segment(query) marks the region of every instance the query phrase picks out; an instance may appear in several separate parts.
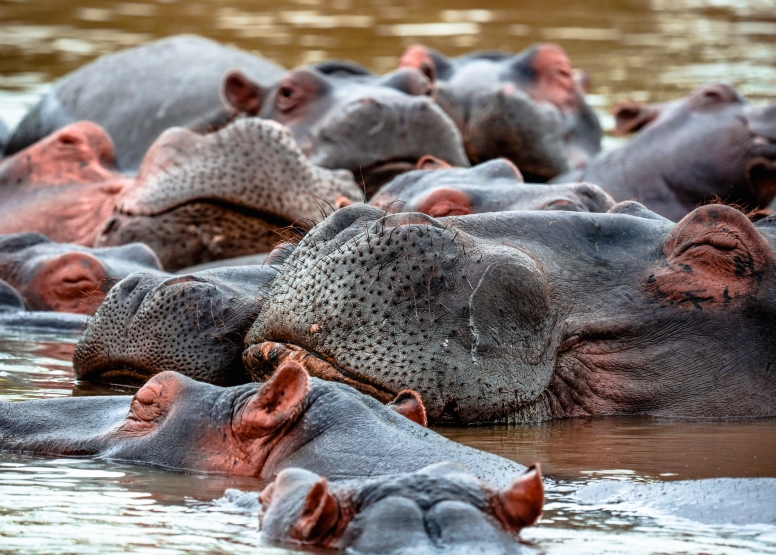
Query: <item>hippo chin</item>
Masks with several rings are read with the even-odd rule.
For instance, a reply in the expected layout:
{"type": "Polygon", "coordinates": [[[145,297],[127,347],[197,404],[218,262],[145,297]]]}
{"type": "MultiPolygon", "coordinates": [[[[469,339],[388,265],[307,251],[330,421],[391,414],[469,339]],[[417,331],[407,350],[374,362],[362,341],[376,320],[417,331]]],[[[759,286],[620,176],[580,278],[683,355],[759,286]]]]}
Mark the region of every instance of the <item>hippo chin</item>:
{"type": "Polygon", "coordinates": [[[471,54],[450,60],[438,52],[421,45],[410,46],[401,58],[399,66],[417,68],[434,82],[435,98],[444,111],[450,115],[461,131],[466,152],[471,162],[476,163],[503,156],[515,163],[531,182],[542,182],[574,168],[583,168],[591,158],[599,152],[602,133],[597,117],[584,99],[586,86],[574,78],[571,63],[566,54],[559,46],[550,43],[535,45],[516,55],[488,52],[471,54]]]}
{"type": "MultiPolygon", "coordinates": [[[[750,209],[767,208],[776,196],[776,104],[760,107],[749,105],[734,88],[725,84],[711,84],[701,88],[685,99],[661,105],[622,104],[614,110],[619,134],[640,130],[638,134],[623,146],[598,155],[577,178],[600,185],[618,201],[636,200],[662,216],[677,221],[693,210],[697,205],[718,199],[750,209]]],[[[571,180],[571,175],[559,176],[555,181],[561,183],[571,180]]]]}
{"type": "Polygon", "coordinates": [[[224,388],[192,380],[171,371],[154,376],[133,396],[79,397],[0,403],[0,450],[62,456],[88,457],[149,464],[174,469],[224,473],[270,479],[285,468],[298,467],[333,479],[362,478],[416,471],[430,464],[449,461],[465,466],[476,476],[502,488],[526,468],[505,459],[452,442],[401,415],[403,402],[397,412],[345,385],[310,378],[298,364],[291,362],[282,365],[269,382],[224,388]]]}
{"type": "Polygon", "coordinates": [[[369,204],[392,213],[419,212],[435,217],[518,210],[563,210],[585,212],[606,212],[615,204],[612,198],[598,186],[585,183],[579,183],[552,185],[524,183],[520,172],[515,165],[504,159],[495,159],[470,168],[451,168],[432,158],[427,157],[419,161],[419,169],[401,175],[379,190],[369,204]]]}
{"type": "Polygon", "coordinates": [[[264,377],[283,359],[302,361],[313,374],[343,381],[384,399],[407,387],[421,393],[430,419],[467,423],[530,421],[573,416],[626,414],[703,417],[776,416],[776,378],[771,370],[776,314],[776,224],[769,218],[755,225],[738,210],[724,205],[701,206],[676,225],[632,202],[618,204],[607,215],[564,212],[504,212],[435,219],[417,212],[392,215],[368,206],[345,207],[314,228],[295,248],[269,288],[261,312],[246,338],[245,364],[250,373],[264,377]]]}
{"type": "Polygon", "coordinates": [[[538,466],[532,467],[509,486],[500,490],[477,479],[465,469],[452,463],[439,463],[414,472],[375,479],[329,483],[326,478],[301,469],[286,469],[260,494],[260,526],[263,538],[301,545],[345,549],[351,552],[390,555],[470,554],[517,555],[537,552],[515,541],[520,530],[535,523],[541,517],[544,500],[544,491],[538,466]]]}
{"type": "Polygon", "coordinates": [[[289,127],[303,151],[317,165],[331,169],[342,168],[350,170],[365,189],[367,200],[381,186],[397,175],[413,168],[417,161],[425,155],[431,155],[457,166],[468,166],[459,131],[451,120],[430,97],[431,83],[423,74],[413,68],[405,68],[382,77],[373,75],[353,64],[329,62],[318,66],[295,69],[271,87],[263,87],[239,72],[232,72],[224,79],[224,96],[235,109],[243,113],[277,121],[289,127]]]}

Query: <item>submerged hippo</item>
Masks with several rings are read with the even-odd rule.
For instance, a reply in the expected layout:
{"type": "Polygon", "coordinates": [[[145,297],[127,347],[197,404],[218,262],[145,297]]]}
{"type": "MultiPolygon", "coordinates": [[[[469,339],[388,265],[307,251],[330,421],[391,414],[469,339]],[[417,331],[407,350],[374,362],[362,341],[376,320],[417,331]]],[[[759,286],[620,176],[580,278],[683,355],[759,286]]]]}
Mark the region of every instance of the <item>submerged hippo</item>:
{"type": "Polygon", "coordinates": [[[538,466],[532,467],[509,486],[500,490],[477,479],[463,467],[449,463],[440,463],[415,472],[366,480],[357,480],[329,483],[325,478],[305,470],[293,468],[283,470],[261,494],[260,526],[263,538],[303,545],[345,549],[349,552],[389,555],[429,555],[437,553],[515,555],[536,552],[517,542],[517,535],[522,528],[535,524],[542,514],[544,490],[538,466]]]}
{"type": "Polygon", "coordinates": [[[295,232],[292,228],[306,229],[340,206],[364,199],[350,172],[325,170],[312,164],[300,151],[289,131],[275,122],[246,117],[213,133],[202,135],[178,127],[162,133],[146,155],[136,178],[128,178],[112,170],[113,149],[109,137],[96,125],[86,122],[73,124],[0,163],[0,232],[39,231],[60,242],[72,242],[87,246],[111,246],[140,241],[152,246],[166,270],[175,270],[203,262],[269,251],[274,245],[295,232]]]}
{"type": "Polygon", "coordinates": [[[575,79],[570,60],[559,46],[550,43],[534,45],[516,55],[500,53],[476,53],[450,60],[438,52],[421,45],[411,46],[401,58],[399,66],[417,68],[434,81],[435,98],[439,104],[453,119],[461,131],[467,155],[474,164],[502,156],[514,162],[531,182],[543,182],[571,169],[584,167],[590,159],[599,152],[602,133],[597,117],[584,99],[586,85],[575,79]]]}
{"type": "Polygon", "coordinates": [[[108,132],[116,147],[116,162],[122,171],[136,170],[148,148],[165,129],[177,126],[206,128],[223,117],[224,105],[220,95],[221,82],[226,71],[238,69],[265,87],[283,76],[283,68],[252,55],[198,36],[176,36],[103,57],[60,79],[19,124],[10,141],[8,154],[19,152],[61,128],[80,120],[89,120],[97,123],[108,132]]]}
{"type": "MultiPolygon", "coordinates": [[[[585,212],[605,212],[615,204],[612,198],[598,186],[585,183],[553,185],[524,183],[521,174],[512,163],[504,159],[496,159],[468,168],[420,169],[402,174],[378,191],[369,204],[392,213],[409,212],[420,212],[435,217],[517,210],[567,210],[585,212]]],[[[425,159],[420,161],[437,165],[433,161],[425,159]]]]}
{"type": "Polygon", "coordinates": [[[261,312],[247,336],[243,358],[249,372],[263,376],[284,359],[302,361],[313,374],[343,381],[386,400],[405,387],[421,393],[430,420],[468,423],[531,421],[575,416],[623,414],[706,417],[776,415],[776,375],[770,367],[776,345],[776,221],[768,217],[755,225],[736,209],[722,205],[703,205],[676,225],[634,202],[617,204],[608,214],[561,212],[502,212],[435,219],[419,213],[390,214],[361,204],[344,208],[313,229],[293,250],[268,289],[261,312]]]}
{"type": "Polygon", "coordinates": [[[415,471],[431,464],[450,461],[467,467],[475,476],[502,488],[526,468],[506,459],[452,442],[346,385],[310,378],[297,363],[289,362],[280,366],[269,382],[224,388],[196,381],[171,371],[156,375],[132,397],[126,396],[62,398],[0,403],[0,450],[50,455],[87,457],[158,465],[166,468],[223,473],[269,479],[285,468],[299,467],[333,479],[364,478],[415,471]]]}
{"type": "Polygon", "coordinates": [[[381,77],[373,75],[354,64],[331,62],[317,66],[294,69],[271,87],[264,87],[237,71],[228,74],[224,81],[224,96],[238,112],[278,121],[290,128],[302,150],[316,165],[331,169],[342,168],[351,170],[365,190],[367,199],[381,186],[400,173],[410,170],[424,155],[431,155],[457,166],[469,166],[461,141],[461,135],[453,122],[430,97],[431,83],[421,72],[411,68],[402,69],[381,77]]]}
{"type": "MultiPolygon", "coordinates": [[[[719,198],[726,202],[742,205],[749,209],[766,208],[776,196],[776,103],[761,108],[749,105],[733,87],[723,84],[712,84],[703,87],[684,99],[663,105],[621,105],[616,111],[617,129],[622,133],[641,130],[634,138],[623,146],[601,154],[577,177],[601,186],[618,201],[637,200],[664,217],[677,221],[693,210],[698,204],[719,198]]],[[[560,176],[556,182],[570,181],[570,176],[560,176]]]]}
{"type": "Polygon", "coordinates": [[[157,257],[146,245],[135,243],[109,248],[93,249],[71,244],[55,243],[39,233],[22,233],[0,237],[0,278],[16,290],[24,302],[22,306],[34,311],[52,311],[93,314],[113,285],[133,272],[141,270],[157,275],[164,275],[157,257]]]}

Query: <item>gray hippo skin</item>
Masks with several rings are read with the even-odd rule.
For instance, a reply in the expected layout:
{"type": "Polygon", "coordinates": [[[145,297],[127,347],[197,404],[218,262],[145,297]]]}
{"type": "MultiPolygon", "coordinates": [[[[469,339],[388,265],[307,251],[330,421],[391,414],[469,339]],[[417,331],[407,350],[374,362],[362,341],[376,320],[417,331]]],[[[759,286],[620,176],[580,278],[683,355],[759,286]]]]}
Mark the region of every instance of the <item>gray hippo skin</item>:
{"type": "Polygon", "coordinates": [[[73,364],[75,377],[80,380],[117,384],[140,385],[154,375],[163,371],[176,371],[194,379],[220,385],[234,385],[249,381],[241,360],[243,338],[261,308],[262,288],[274,278],[276,271],[270,263],[262,266],[227,267],[168,277],[137,273],[121,281],[111,290],[80,338],[75,350],[73,364]]]}
{"type": "Polygon", "coordinates": [[[0,279],[4,280],[18,292],[24,300],[24,307],[34,311],[50,311],[93,314],[113,285],[133,272],[141,270],[158,275],[165,275],[155,254],[144,244],[134,243],[117,247],[93,249],[77,245],[56,243],[36,232],[0,236],[0,279]]]}
{"type": "Polygon", "coordinates": [[[452,60],[422,45],[410,46],[401,59],[399,66],[417,68],[435,82],[434,89],[436,100],[453,119],[461,131],[467,155],[474,164],[494,158],[505,157],[514,162],[531,182],[543,182],[571,169],[583,168],[591,158],[599,152],[602,133],[597,117],[585,100],[586,84],[575,79],[570,60],[559,46],[549,43],[534,45],[516,55],[494,52],[474,53],[452,60]]]}
{"type": "Polygon", "coordinates": [[[312,374],[343,381],[385,400],[406,387],[421,393],[430,420],[468,423],[529,421],[576,416],[623,414],[705,417],[776,415],[776,378],[771,368],[776,339],[776,227],[771,217],[754,224],[737,209],[722,205],[701,206],[676,225],[633,202],[625,202],[603,215],[559,211],[503,212],[435,219],[419,213],[389,214],[371,207],[356,205],[342,209],[312,230],[289,256],[268,291],[259,317],[247,336],[243,359],[249,372],[258,378],[272,373],[272,367],[285,359],[302,361],[312,374]]]}
{"type": "Polygon", "coordinates": [[[440,463],[415,472],[368,480],[354,480],[330,483],[326,479],[308,471],[294,468],[283,470],[260,495],[261,509],[259,519],[263,538],[301,545],[345,549],[349,552],[386,555],[429,555],[439,553],[467,555],[471,553],[502,555],[528,554],[537,552],[519,543],[517,535],[522,528],[534,524],[542,514],[544,492],[539,467],[533,467],[509,486],[500,490],[477,479],[462,467],[451,463],[440,463]]]}
{"type": "MultiPolygon", "coordinates": [[[[776,104],[760,107],[749,105],[733,87],[723,84],[712,84],[701,88],[685,99],[662,105],[622,105],[615,111],[619,132],[641,130],[636,136],[623,146],[601,154],[591,162],[585,171],[575,176],[580,180],[598,184],[618,201],[635,200],[644,204],[651,210],[671,220],[678,221],[698,205],[718,198],[727,203],[739,204],[748,209],[766,208],[776,195],[776,104]]],[[[571,175],[557,177],[554,181],[560,183],[570,181],[571,175]]]]}
{"type": "Polygon", "coordinates": [[[401,69],[384,76],[376,76],[352,63],[330,62],[316,66],[294,69],[271,87],[264,87],[237,71],[227,75],[224,82],[224,96],[237,111],[280,122],[290,128],[303,152],[317,165],[330,169],[343,168],[351,171],[364,189],[367,200],[381,186],[400,173],[410,170],[425,155],[431,155],[457,166],[469,166],[461,141],[461,135],[453,122],[431,98],[431,83],[423,74],[412,68],[401,69]]]}
{"type": "Polygon", "coordinates": [[[598,186],[585,183],[551,185],[543,184],[525,184],[517,168],[505,159],[495,159],[470,168],[454,168],[424,169],[427,165],[442,166],[434,160],[427,158],[420,161],[423,165],[420,169],[402,174],[380,189],[368,204],[392,213],[419,212],[435,217],[518,210],[564,210],[584,212],[605,212],[615,205],[613,199],[598,186]]]}
{"type": "Polygon", "coordinates": [[[207,128],[212,120],[222,119],[227,110],[220,96],[221,82],[226,71],[238,69],[263,85],[269,85],[281,77],[284,71],[281,67],[252,55],[198,36],[177,36],[105,56],[62,78],[24,118],[11,137],[7,153],[13,154],[29,146],[68,124],[81,120],[96,122],[107,131],[116,146],[117,166],[124,171],[137,169],[147,149],[165,129],[177,126],[207,128]]]}
{"type": "Polygon", "coordinates": [[[0,403],[0,450],[62,456],[90,457],[149,464],[175,469],[223,473],[269,479],[285,468],[299,467],[332,479],[363,478],[415,471],[431,464],[449,461],[465,466],[477,477],[502,488],[526,468],[514,462],[452,442],[348,386],[311,378],[296,362],[286,362],[265,385],[254,383],[225,388],[198,382],[174,372],[164,372],[153,377],[133,396],[79,397],[0,403]]]}
{"type": "Polygon", "coordinates": [[[2,120],[0,120],[0,158],[4,155],[9,139],[9,133],[7,128],[2,120]]]}

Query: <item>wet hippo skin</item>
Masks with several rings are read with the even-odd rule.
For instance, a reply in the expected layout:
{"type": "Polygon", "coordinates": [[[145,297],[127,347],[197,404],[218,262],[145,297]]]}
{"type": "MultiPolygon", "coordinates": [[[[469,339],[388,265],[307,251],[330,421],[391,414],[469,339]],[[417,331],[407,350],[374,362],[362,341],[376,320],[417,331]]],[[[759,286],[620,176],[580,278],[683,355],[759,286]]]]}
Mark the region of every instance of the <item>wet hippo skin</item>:
{"type": "MultiPolygon", "coordinates": [[[[776,195],[776,104],[760,107],[749,105],[734,88],[725,84],[710,84],[681,100],[661,105],[622,104],[614,110],[619,132],[640,131],[624,146],[599,154],[577,178],[600,185],[618,201],[636,200],[664,217],[678,221],[698,205],[718,198],[727,203],[739,204],[750,210],[768,207],[776,195]]],[[[555,179],[560,183],[571,180],[568,174],[555,179]]]]}
{"type": "Polygon", "coordinates": [[[533,549],[519,543],[516,538],[520,530],[535,523],[542,513],[544,493],[539,467],[533,467],[501,491],[477,479],[465,469],[452,463],[440,463],[415,472],[368,480],[357,480],[329,483],[326,478],[297,468],[283,470],[261,494],[260,527],[264,538],[296,544],[344,549],[358,553],[392,554],[477,553],[498,555],[536,553],[533,549]]]}
{"type": "Polygon", "coordinates": [[[271,62],[201,37],[185,36],[172,37],[103,57],[60,79],[54,86],[25,117],[14,132],[9,145],[8,154],[16,153],[65,126],[79,120],[89,120],[103,127],[115,142],[117,166],[123,171],[136,170],[149,147],[163,131],[171,127],[208,127],[213,119],[222,119],[226,108],[220,96],[220,87],[223,76],[227,71],[238,69],[263,85],[268,85],[282,76],[284,70],[271,62]]]}
{"type": "Polygon", "coordinates": [[[406,50],[399,63],[400,67],[414,67],[426,74],[433,83],[436,101],[452,118],[461,131],[467,155],[474,164],[502,156],[515,163],[526,176],[528,181],[543,182],[571,169],[584,167],[590,159],[600,151],[601,129],[595,113],[585,101],[586,82],[575,80],[570,60],[558,45],[547,43],[532,46],[516,55],[494,52],[475,53],[452,59],[422,45],[413,45],[406,50]]]}
{"type": "Polygon", "coordinates": [[[585,183],[555,185],[523,183],[521,174],[512,163],[504,159],[495,159],[470,168],[445,168],[425,169],[424,165],[440,166],[440,162],[425,157],[419,163],[421,168],[400,175],[379,190],[368,204],[392,213],[409,212],[421,212],[433,217],[451,216],[478,213],[523,210],[565,210],[585,212],[605,212],[615,204],[612,198],[598,186],[585,183]]]}
{"type": "Polygon", "coordinates": [[[417,212],[392,215],[368,206],[350,206],[339,211],[311,231],[291,253],[268,290],[260,315],[246,337],[244,359],[248,371],[268,376],[273,365],[287,359],[301,361],[314,374],[343,381],[384,399],[407,387],[421,393],[430,421],[478,422],[533,421],[552,418],[612,414],[643,414],[702,417],[776,415],[776,380],[770,369],[773,350],[776,292],[774,277],[776,231],[770,217],[754,225],[739,211],[724,205],[701,206],[676,225],[633,202],[620,203],[607,214],[563,212],[502,212],[435,219],[417,212]]]}
{"type": "Polygon", "coordinates": [[[0,451],[85,457],[151,464],[167,468],[225,473],[269,479],[285,468],[298,467],[333,479],[364,478],[412,471],[447,460],[464,466],[477,477],[502,488],[526,468],[506,459],[454,443],[346,385],[310,378],[297,362],[282,364],[269,382],[224,388],[196,381],[171,371],[156,375],[133,396],[79,397],[0,403],[0,451]]]}

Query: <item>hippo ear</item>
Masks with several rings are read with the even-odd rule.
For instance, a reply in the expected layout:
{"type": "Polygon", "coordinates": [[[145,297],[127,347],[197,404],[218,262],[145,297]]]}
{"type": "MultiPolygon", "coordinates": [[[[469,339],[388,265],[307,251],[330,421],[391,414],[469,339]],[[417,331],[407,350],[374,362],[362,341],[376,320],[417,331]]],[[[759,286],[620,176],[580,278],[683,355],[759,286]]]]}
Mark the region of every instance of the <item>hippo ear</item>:
{"type": "Polygon", "coordinates": [[[432,84],[437,80],[437,71],[435,63],[430,52],[426,46],[419,44],[415,44],[407,48],[401,58],[398,64],[398,68],[408,67],[412,67],[417,69],[427,77],[432,84]]]}
{"type": "Polygon", "coordinates": [[[459,190],[448,188],[440,188],[431,193],[428,197],[419,204],[416,211],[435,218],[439,217],[463,215],[471,214],[473,210],[471,199],[463,192],[459,190]]]}
{"type": "Polygon", "coordinates": [[[224,78],[223,85],[223,93],[224,97],[229,104],[239,111],[251,115],[255,115],[259,113],[264,98],[265,90],[238,70],[234,70],[227,73],[224,78]]]}
{"type": "Polygon", "coordinates": [[[639,130],[657,118],[660,114],[660,110],[658,107],[634,103],[625,102],[617,104],[613,109],[612,113],[615,119],[614,135],[618,136],[622,136],[639,130]]]}
{"type": "Polygon", "coordinates": [[[400,392],[394,400],[387,405],[391,409],[418,424],[427,428],[427,418],[425,408],[423,404],[422,399],[419,393],[413,390],[408,389],[400,392]]]}
{"type": "Polygon", "coordinates": [[[748,164],[746,171],[747,182],[751,191],[759,206],[768,206],[776,196],[776,162],[762,158],[757,158],[748,164]]]}
{"type": "Polygon", "coordinates": [[[337,501],[330,492],[326,478],[321,477],[312,487],[308,493],[298,520],[291,531],[291,538],[305,544],[320,544],[336,525],[339,518],[339,507],[337,501]]]}
{"type": "Polygon", "coordinates": [[[734,208],[723,205],[706,205],[695,210],[676,224],[664,243],[663,251],[666,257],[666,263],[647,279],[647,283],[660,295],[672,303],[687,303],[699,310],[719,304],[726,304],[755,293],[765,273],[776,261],[772,250],[767,240],[744,214],[734,208]]]}
{"type": "Polygon", "coordinates": [[[431,155],[425,155],[416,162],[415,168],[419,170],[435,170],[453,168],[450,164],[442,160],[431,155]]]}
{"type": "Polygon", "coordinates": [[[301,365],[294,361],[286,361],[277,368],[268,382],[261,386],[256,392],[243,406],[233,420],[232,427],[235,434],[238,438],[248,441],[268,435],[275,431],[283,425],[296,419],[303,409],[303,404],[307,393],[309,377],[307,373],[301,365]]]}
{"type": "Polygon", "coordinates": [[[107,285],[107,272],[101,261],[88,252],[68,252],[44,262],[35,269],[35,277],[27,283],[18,284],[20,291],[27,301],[30,309],[92,314],[105,297],[106,292],[103,287],[107,285]]]}
{"type": "Polygon", "coordinates": [[[544,500],[544,489],[541,474],[540,466],[537,462],[529,468],[526,473],[519,477],[509,486],[498,492],[496,504],[497,506],[496,515],[506,528],[516,533],[525,527],[535,524],[542,515],[544,500]]]}

